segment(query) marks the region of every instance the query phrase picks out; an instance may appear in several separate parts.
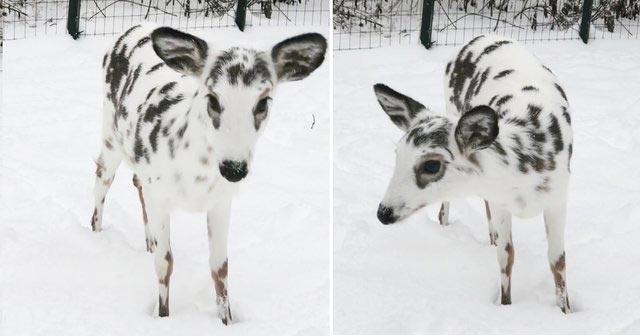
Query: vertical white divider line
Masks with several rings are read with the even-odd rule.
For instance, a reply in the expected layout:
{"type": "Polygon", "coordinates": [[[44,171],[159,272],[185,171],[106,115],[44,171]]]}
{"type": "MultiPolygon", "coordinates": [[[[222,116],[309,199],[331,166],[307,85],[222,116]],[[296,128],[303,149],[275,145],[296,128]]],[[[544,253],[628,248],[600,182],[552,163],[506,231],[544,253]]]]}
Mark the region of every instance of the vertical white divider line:
{"type": "MultiPolygon", "coordinates": [[[[329,63],[330,72],[329,77],[329,109],[330,107],[329,116],[330,125],[329,132],[330,155],[329,162],[329,188],[330,186],[329,195],[329,254],[330,252],[329,264],[329,334],[333,335],[333,279],[333,240],[334,236],[333,231],[333,195],[334,188],[333,185],[334,181],[333,176],[334,143],[333,142],[334,138],[333,133],[334,127],[333,120],[334,105],[333,96],[334,73],[333,68],[334,64],[333,49],[334,38],[333,29],[333,4],[329,2],[329,20],[328,24],[329,30],[329,34],[328,38],[329,42],[328,51],[330,52],[329,63]]],[[[331,1],[333,0],[319,0],[322,1],[331,1]]]]}

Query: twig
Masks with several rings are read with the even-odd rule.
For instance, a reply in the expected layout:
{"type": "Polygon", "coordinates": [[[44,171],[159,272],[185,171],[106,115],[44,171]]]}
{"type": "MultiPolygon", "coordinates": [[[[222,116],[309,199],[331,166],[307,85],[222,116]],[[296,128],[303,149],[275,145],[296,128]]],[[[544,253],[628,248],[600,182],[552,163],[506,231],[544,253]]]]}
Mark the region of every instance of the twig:
{"type": "Polygon", "coordinates": [[[438,3],[443,11],[443,12],[447,18],[451,23],[456,30],[457,28],[449,16],[446,9],[445,9],[443,5],[442,5],[440,0],[437,0],[438,3]]]}
{"type": "MultiPolygon", "coordinates": [[[[482,17],[491,20],[496,20],[496,19],[489,16],[477,13],[468,13],[453,21],[457,22],[464,18],[468,16],[473,16],[473,15],[482,17]]],[[[523,27],[516,25],[505,20],[500,20],[500,21],[520,29],[524,29],[523,27]]],[[[453,23],[450,24],[445,26],[438,31],[441,32],[453,24],[453,23]]]]}
{"type": "MultiPolygon", "coordinates": [[[[374,21],[371,19],[367,17],[368,12],[363,11],[355,8],[349,8],[354,12],[351,16],[357,19],[359,19],[371,24],[375,27],[375,26],[384,27],[381,23],[374,21]],[[356,13],[356,12],[360,12],[361,13],[356,13]]],[[[334,14],[334,18],[339,16],[340,15],[347,15],[342,12],[343,11],[335,12],[334,10],[334,13],[338,13],[339,15],[334,14]]]]}
{"type": "Polygon", "coordinates": [[[527,10],[538,8],[545,8],[548,6],[544,5],[534,5],[536,6],[531,6],[523,8],[522,10],[515,14],[513,18],[514,20],[520,15],[521,15],[527,10]]]}
{"type": "Polygon", "coordinates": [[[95,1],[97,0],[93,0],[93,1],[95,5],[103,16],[104,17],[106,17],[106,15],[99,6],[97,2],[95,1]]]}
{"type": "Polygon", "coordinates": [[[313,115],[312,113],[312,117],[313,119],[312,124],[310,128],[311,129],[313,129],[316,122],[315,117],[314,113],[313,115]]]}
{"type": "MultiPolygon", "coordinates": [[[[119,2],[132,3],[130,4],[140,5],[140,4],[134,1],[128,0],[116,0],[103,8],[105,9],[119,2]]],[[[156,6],[153,8],[159,11],[172,16],[177,16],[174,14],[161,9],[156,6]]],[[[98,13],[95,13],[90,17],[86,20],[90,20],[94,18],[98,13]]]]}
{"type": "Polygon", "coordinates": [[[502,12],[499,8],[498,11],[498,16],[496,22],[496,24],[493,31],[495,32],[497,30],[498,26],[498,25],[500,22],[500,17],[502,12]]]}
{"type": "Polygon", "coordinates": [[[618,22],[627,32],[630,36],[634,36],[633,35],[625,25],[618,19],[615,20],[618,21],[618,22]]]}
{"type": "Polygon", "coordinates": [[[274,2],[273,4],[276,8],[277,9],[282,13],[287,20],[291,22],[291,19],[277,6],[274,2]]]}
{"type": "Polygon", "coordinates": [[[13,7],[9,5],[6,5],[6,7],[9,11],[13,11],[19,14],[19,15],[23,15],[28,17],[30,15],[28,15],[24,12],[13,7]]]}
{"type": "Polygon", "coordinates": [[[150,12],[150,11],[152,0],[149,0],[149,5],[148,5],[146,13],[144,18],[145,20],[147,19],[150,12]]]}

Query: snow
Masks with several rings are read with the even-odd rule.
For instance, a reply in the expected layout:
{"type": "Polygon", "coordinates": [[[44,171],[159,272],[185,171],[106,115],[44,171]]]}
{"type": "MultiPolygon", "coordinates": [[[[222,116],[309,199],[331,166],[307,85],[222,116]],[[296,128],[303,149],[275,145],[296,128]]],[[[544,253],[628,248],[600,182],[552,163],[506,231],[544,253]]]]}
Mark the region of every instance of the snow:
{"type": "MultiPolygon", "coordinates": [[[[0,222],[0,334],[7,335],[266,335],[325,335],[329,329],[329,173],[329,66],[327,62],[306,80],[281,85],[274,101],[272,118],[258,146],[253,169],[232,208],[229,244],[229,292],[234,324],[226,328],[215,316],[215,301],[208,263],[208,246],[204,214],[172,213],[172,246],[175,262],[170,295],[171,316],[161,319],[151,315],[157,303],[157,283],[151,254],[145,252],[144,232],[137,194],[131,182],[132,173],[122,164],[107,198],[103,233],[90,232],[89,222],[93,209],[93,181],[101,127],[102,77],[100,67],[103,53],[115,37],[84,37],[77,41],[64,36],[7,41],[4,50],[4,99],[2,104],[0,222]]],[[[208,30],[202,34],[218,45],[236,43],[253,44],[266,48],[295,34],[313,31],[328,33],[327,27],[249,28],[244,34],[233,28],[208,30]]]]}
{"type": "Polygon", "coordinates": [[[514,219],[515,262],[512,281],[512,306],[501,306],[496,303],[499,293],[499,270],[494,249],[489,243],[483,202],[477,198],[458,200],[451,203],[451,226],[439,227],[436,217],[439,204],[430,206],[399,224],[382,226],[376,218],[377,207],[384,194],[395,163],[394,144],[402,135],[383,112],[374,98],[372,85],[381,81],[435,109],[444,110],[443,77],[445,64],[458,47],[437,47],[429,51],[419,46],[336,52],[334,56],[334,246],[333,318],[335,333],[399,333],[640,333],[640,250],[638,246],[640,233],[640,131],[640,44],[635,41],[611,41],[597,40],[585,45],[578,41],[545,42],[527,46],[558,75],[571,103],[574,132],[574,148],[566,240],[568,289],[575,314],[563,315],[555,304],[554,285],[547,261],[545,232],[541,216],[528,220],[514,219]]]}

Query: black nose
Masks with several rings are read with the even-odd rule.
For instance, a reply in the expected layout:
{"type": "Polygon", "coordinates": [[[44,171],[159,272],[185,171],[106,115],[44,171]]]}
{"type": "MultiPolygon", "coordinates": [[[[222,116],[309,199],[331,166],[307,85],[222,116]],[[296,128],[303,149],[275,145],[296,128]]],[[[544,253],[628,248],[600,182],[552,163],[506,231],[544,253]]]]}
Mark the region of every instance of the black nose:
{"type": "Polygon", "coordinates": [[[246,161],[237,161],[225,160],[219,165],[219,169],[222,176],[231,182],[237,182],[241,180],[246,176],[248,172],[247,165],[246,161]]]}
{"type": "Polygon", "coordinates": [[[397,218],[394,214],[394,213],[393,209],[380,204],[377,212],[377,216],[380,222],[383,224],[387,225],[393,223],[397,220],[397,218]]]}

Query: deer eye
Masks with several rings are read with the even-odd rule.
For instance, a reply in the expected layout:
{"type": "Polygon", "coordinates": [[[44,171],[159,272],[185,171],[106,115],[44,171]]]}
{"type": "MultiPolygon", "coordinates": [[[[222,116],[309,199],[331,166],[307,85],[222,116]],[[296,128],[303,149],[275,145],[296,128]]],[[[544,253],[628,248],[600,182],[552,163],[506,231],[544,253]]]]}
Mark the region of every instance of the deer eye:
{"type": "Polygon", "coordinates": [[[209,94],[208,97],[209,100],[208,105],[209,111],[212,112],[220,113],[222,112],[222,108],[217,97],[215,95],[211,94],[209,94]]]}
{"type": "Polygon", "coordinates": [[[263,114],[267,113],[268,109],[268,104],[270,97],[266,97],[262,99],[257,103],[257,104],[254,111],[254,114],[263,114]]]}
{"type": "Polygon", "coordinates": [[[431,175],[435,174],[439,172],[441,168],[441,161],[437,160],[428,160],[423,163],[420,170],[422,174],[427,174],[431,175]]]}

